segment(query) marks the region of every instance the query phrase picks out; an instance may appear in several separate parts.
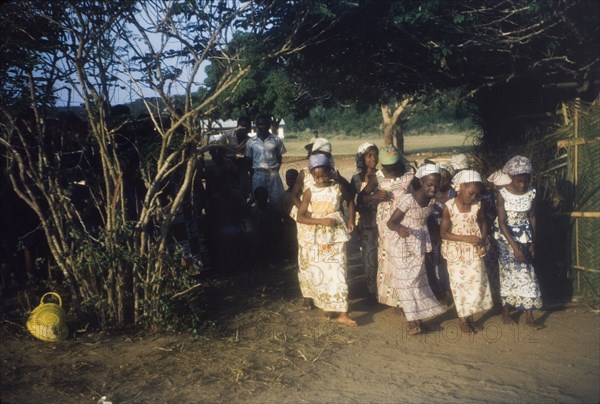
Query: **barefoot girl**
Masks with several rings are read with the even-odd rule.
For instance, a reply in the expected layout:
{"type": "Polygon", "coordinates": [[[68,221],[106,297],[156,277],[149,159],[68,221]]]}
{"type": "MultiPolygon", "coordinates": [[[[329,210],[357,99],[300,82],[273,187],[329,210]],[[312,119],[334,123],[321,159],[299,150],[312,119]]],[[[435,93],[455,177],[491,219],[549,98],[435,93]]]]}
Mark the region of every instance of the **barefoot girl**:
{"type": "Polygon", "coordinates": [[[536,225],[535,202],[536,190],[530,185],[533,168],[531,163],[527,158],[520,156],[514,156],[505,165],[502,171],[510,176],[512,182],[498,192],[497,206],[498,214],[496,223],[499,230],[496,234],[499,246],[500,291],[503,307],[503,319],[506,324],[512,323],[509,311],[510,307],[526,311],[526,321],[529,326],[537,327],[532,310],[541,308],[542,303],[540,290],[532,262],[535,257],[535,241],[536,225]]]}
{"type": "Polygon", "coordinates": [[[480,174],[472,170],[462,170],[452,180],[458,195],[446,202],[442,215],[440,230],[442,241],[442,254],[446,258],[451,288],[459,321],[461,331],[470,334],[477,332],[479,327],[473,318],[473,314],[490,309],[493,305],[488,279],[483,258],[486,249],[485,245],[488,229],[486,221],[486,215],[480,201],[480,193],[483,187],[480,174]]]}
{"type": "Polygon", "coordinates": [[[393,307],[401,307],[398,302],[399,294],[393,281],[394,270],[389,264],[389,256],[386,250],[390,232],[387,223],[395,208],[395,204],[406,191],[414,177],[413,173],[407,170],[408,163],[394,146],[390,145],[382,148],[379,154],[379,160],[382,166],[381,170],[377,171],[375,177],[370,177],[368,183],[359,194],[358,200],[374,201],[378,203],[377,207],[376,220],[378,235],[378,242],[377,297],[378,302],[393,307]]]}
{"type": "MultiPolygon", "coordinates": [[[[314,155],[320,155],[326,157],[330,168],[331,168],[334,181],[338,182],[341,186],[344,201],[346,201],[349,218],[354,222],[355,209],[354,196],[350,185],[340,174],[334,167],[331,144],[327,139],[317,137],[314,142],[308,144],[305,147],[309,153],[308,158],[314,155]]],[[[298,247],[298,276],[301,290],[304,297],[310,295],[303,288],[310,283],[304,280],[310,277],[310,272],[307,266],[308,261],[305,257],[309,254],[314,247],[311,241],[307,241],[301,235],[305,233],[312,227],[297,221],[298,247]]],[[[314,180],[307,166],[300,170],[291,192],[294,205],[291,210],[290,215],[292,219],[297,220],[297,213],[301,203],[301,198],[305,190],[314,185],[314,180]]],[[[304,307],[313,308],[314,304],[311,298],[305,297],[303,300],[304,307]]]]}
{"type": "Polygon", "coordinates": [[[407,333],[412,334],[419,334],[423,329],[422,320],[443,313],[445,310],[436,299],[429,285],[425,269],[425,254],[431,251],[431,241],[427,226],[427,220],[433,209],[434,199],[440,183],[440,175],[438,165],[430,164],[425,164],[418,169],[415,175],[419,180],[421,187],[411,193],[407,193],[401,196],[395,205],[395,209],[386,226],[392,231],[387,233],[390,238],[387,244],[387,252],[389,256],[389,263],[393,271],[393,276],[390,282],[397,294],[396,299],[398,306],[402,307],[408,323],[407,333]]]}
{"type": "Polygon", "coordinates": [[[311,298],[316,306],[322,309],[329,314],[337,313],[337,320],[344,324],[355,326],[356,322],[347,315],[348,305],[346,243],[350,238],[350,233],[353,229],[354,216],[345,224],[341,208],[342,196],[341,185],[333,179],[333,170],[330,165],[329,158],[321,153],[309,156],[309,170],[314,182],[304,192],[297,217],[298,223],[306,224],[297,235],[304,245],[312,245],[301,258],[305,267],[304,276],[300,279],[302,292],[305,298],[311,298]]]}
{"type": "Polygon", "coordinates": [[[355,193],[359,195],[357,199],[358,227],[361,250],[362,261],[367,283],[368,293],[368,303],[373,304],[377,303],[377,291],[376,286],[377,268],[378,231],[376,219],[378,203],[384,200],[387,193],[384,191],[377,191],[373,192],[368,195],[360,195],[360,193],[367,185],[369,181],[376,182],[376,167],[378,163],[378,157],[379,151],[375,144],[366,142],[360,145],[356,157],[357,173],[353,175],[351,183],[355,193]]]}

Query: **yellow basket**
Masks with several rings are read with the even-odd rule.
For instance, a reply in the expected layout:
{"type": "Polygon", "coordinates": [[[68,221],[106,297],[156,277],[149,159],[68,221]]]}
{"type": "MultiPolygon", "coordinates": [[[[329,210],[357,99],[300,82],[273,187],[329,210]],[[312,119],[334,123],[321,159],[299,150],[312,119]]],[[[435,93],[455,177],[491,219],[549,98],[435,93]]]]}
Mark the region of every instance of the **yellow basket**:
{"type": "Polygon", "coordinates": [[[66,316],[62,306],[61,296],[54,292],[47,292],[42,297],[39,304],[31,313],[26,324],[27,328],[33,336],[41,340],[51,342],[55,342],[63,340],[68,336],[68,328],[66,322],[66,316]],[[47,296],[53,296],[58,299],[58,304],[52,303],[45,303],[43,299],[47,296]]]}

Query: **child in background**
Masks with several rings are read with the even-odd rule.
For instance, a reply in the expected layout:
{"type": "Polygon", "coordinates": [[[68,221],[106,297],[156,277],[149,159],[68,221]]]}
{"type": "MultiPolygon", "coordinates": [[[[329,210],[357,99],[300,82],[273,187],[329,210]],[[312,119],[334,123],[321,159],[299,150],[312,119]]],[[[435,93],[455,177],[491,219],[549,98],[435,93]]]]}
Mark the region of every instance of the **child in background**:
{"type": "Polygon", "coordinates": [[[356,322],[348,316],[348,297],[346,243],[350,238],[350,233],[353,229],[354,214],[348,224],[344,222],[341,203],[343,199],[341,185],[333,179],[333,171],[328,156],[321,154],[314,154],[309,157],[309,170],[314,182],[304,192],[300,206],[298,210],[297,222],[307,225],[299,229],[298,237],[304,245],[310,244],[308,254],[302,254],[301,259],[305,260],[304,266],[306,270],[300,275],[301,289],[305,298],[311,298],[315,306],[324,310],[329,316],[337,313],[337,321],[346,325],[356,326],[356,322]]]}
{"type": "Polygon", "coordinates": [[[295,183],[298,177],[298,170],[294,169],[288,169],[285,174],[285,177],[287,188],[279,199],[278,208],[282,216],[283,238],[282,246],[284,259],[291,259],[297,255],[297,228],[295,220],[290,215],[294,202],[292,191],[295,183]]]}
{"type": "Polygon", "coordinates": [[[502,171],[510,176],[512,182],[499,190],[497,203],[498,215],[495,226],[500,230],[495,234],[499,247],[500,289],[503,306],[503,321],[507,324],[514,323],[510,317],[510,307],[526,311],[526,324],[532,327],[539,328],[533,316],[533,310],[541,308],[542,303],[540,290],[532,262],[536,255],[535,247],[536,223],[535,201],[536,191],[531,185],[531,178],[533,170],[532,164],[527,158],[520,156],[515,156],[506,163],[502,171]]]}
{"type": "Polygon", "coordinates": [[[450,199],[455,197],[456,193],[451,183],[454,173],[454,169],[452,165],[448,163],[440,163],[438,166],[440,170],[440,186],[436,195],[432,214],[429,219],[429,226],[432,243],[432,252],[427,254],[426,261],[426,265],[428,276],[432,289],[440,301],[447,306],[451,306],[452,298],[450,289],[449,278],[446,260],[441,254],[441,245],[440,228],[444,204],[450,199]]]}
{"type": "Polygon", "coordinates": [[[356,158],[357,173],[353,175],[351,183],[355,192],[359,195],[357,199],[357,211],[359,215],[358,222],[358,235],[360,240],[362,261],[365,273],[367,286],[369,295],[367,301],[370,305],[377,303],[377,291],[376,287],[377,269],[377,261],[378,235],[376,218],[377,212],[377,206],[386,196],[386,192],[381,190],[377,190],[368,195],[360,195],[360,193],[367,185],[369,180],[376,181],[375,177],[379,151],[376,145],[372,143],[364,143],[359,146],[356,158]]]}
{"type": "Polygon", "coordinates": [[[294,186],[299,174],[298,170],[294,169],[288,169],[285,174],[285,178],[286,184],[288,188],[284,192],[280,198],[278,202],[278,208],[284,216],[288,216],[289,217],[291,210],[294,205],[294,200],[292,192],[294,186]]]}
{"type": "Polygon", "coordinates": [[[495,223],[497,215],[497,194],[500,189],[511,183],[510,175],[504,173],[500,170],[496,170],[487,178],[488,186],[487,192],[481,196],[481,203],[485,210],[487,218],[487,222],[490,229],[487,240],[488,241],[487,252],[484,258],[487,271],[493,300],[496,305],[501,306],[502,302],[500,295],[499,264],[498,263],[498,241],[492,236],[500,231],[495,227],[495,223]]]}
{"type": "Polygon", "coordinates": [[[493,305],[488,279],[483,258],[486,251],[485,241],[488,233],[488,228],[485,212],[480,201],[480,193],[483,187],[480,174],[472,170],[462,170],[453,179],[453,183],[457,191],[457,195],[445,203],[441,223],[440,232],[442,240],[442,253],[447,262],[450,283],[461,331],[468,334],[476,333],[479,329],[479,325],[473,320],[473,314],[490,309],[493,305]]]}
{"type": "Polygon", "coordinates": [[[369,178],[368,182],[359,195],[359,200],[368,201],[373,200],[378,202],[376,220],[378,232],[378,249],[377,298],[380,303],[395,307],[400,307],[397,300],[398,292],[393,281],[394,268],[389,265],[389,256],[387,252],[387,242],[390,238],[391,230],[387,227],[387,223],[395,208],[395,204],[408,188],[414,176],[412,172],[407,172],[408,163],[393,145],[383,147],[380,151],[379,158],[382,168],[376,172],[375,178],[369,178]]]}
{"type": "Polygon", "coordinates": [[[391,231],[387,233],[390,238],[387,243],[387,250],[390,266],[393,270],[389,283],[395,294],[392,301],[402,308],[408,323],[406,331],[412,335],[421,333],[423,329],[422,320],[443,313],[445,310],[436,299],[429,285],[425,269],[425,254],[431,250],[431,241],[427,226],[427,221],[433,209],[434,199],[440,183],[440,175],[438,166],[433,164],[425,164],[418,169],[415,175],[420,181],[420,188],[401,196],[395,205],[395,210],[386,224],[391,231]]]}

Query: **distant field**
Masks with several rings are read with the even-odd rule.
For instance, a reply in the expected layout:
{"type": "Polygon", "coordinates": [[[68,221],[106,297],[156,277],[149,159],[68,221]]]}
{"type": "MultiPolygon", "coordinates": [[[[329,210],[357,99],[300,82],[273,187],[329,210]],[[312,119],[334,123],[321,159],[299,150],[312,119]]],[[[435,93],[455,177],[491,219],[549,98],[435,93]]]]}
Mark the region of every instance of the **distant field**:
{"type": "MultiPolygon", "coordinates": [[[[405,137],[405,154],[425,153],[430,152],[435,154],[452,152],[460,150],[464,151],[470,149],[473,145],[473,137],[468,133],[462,133],[458,134],[442,134],[411,136],[405,137]]],[[[370,138],[352,138],[340,139],[336,138],[330,139],[333,149],[333,154],[337,156],[348,155],[354,155],[359,145],[365,142],[372,142],[381,147],[383,144],[383,137],[374,137],[370,138]]],[[[308,142],[303,139],[285,139],[284,142],[287,149],[286,158],[294,157],[307,156],[304,147],[308,142]]],[[[324,134],[323,137],[328,138],[324,134]]]]}
{"type": "MultiPolygon", "coordinates": [[[[425,158],[446,159],[452,154],[471,151],[474,138],[468,132],[459,134],[441,134],[410,136],[405,137],[405,153],[411,162],[422,163],[425,158]]],[[[381,147],[383,143],[383,137],[375,137],[371,138],[353,138],[341,139],[335,138],[331,140],[336,167],[346,179],[350,179],[355,169],[354,156],[359,145],[365,142],[372,142],[381,147]]],[[[307,140],[291,139],[285,139],[284,142],[288,152],[284,155],[282,168],[280,173],[283,177],[286,170],[292,168],[299,170],[306,165],[306,151],[303,147],[307,144],[307,140]]]]}

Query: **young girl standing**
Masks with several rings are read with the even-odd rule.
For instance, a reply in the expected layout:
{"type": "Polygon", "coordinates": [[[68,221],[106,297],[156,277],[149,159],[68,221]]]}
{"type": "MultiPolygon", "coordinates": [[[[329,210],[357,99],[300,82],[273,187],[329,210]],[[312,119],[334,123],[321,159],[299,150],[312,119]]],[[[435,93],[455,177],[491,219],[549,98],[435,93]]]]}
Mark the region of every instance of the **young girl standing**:
{"type": "Polygon", "coordinates": [[[427,226],[427,220],[433,209],[434,199],[440,183],[440,175],[438,165],[430,164],[425,164],[418,169],[415,175],[419,180],[421,186],[413,192],[402,195],[397,202],[393,213],[387,223],[388,228],[392,231],[388,233],[390,238],[387,243],[390,265],[393,269],[393,276],[390,282],[396,294],[394,300],[398,306],[402,308],[408,323],[407,334],[419,334],[423,329],[422,320],[443,313],[445,310],[436,299],[429,285],[425,269],[425,254],[431,251],[431,241],[427,226]]]}
{"type": "Polygon", "coordinates": [[[382,168],[377,171],[374,178],[370,178],[368,183],[359,194],[358,198],[368,201],[373,200],[377,202],[376,222],[378,235],[377,280],[377,302],[394,307],[401,307],[398,302],[398,292],[393,281],[394,273],[394,268],[389,265],[389,255],[386,250],[391,231],[388,227],[387,223],[395,208],[395,204],[406,191],[414,177],[413,172],[407,172],[407,162],[394,145],[382,147],[379,154],[379,158],[382,168]]]}
{"type": "Polygon", "coordinates": [[[527,158],[520,156],[514,156],[505,165],[502,171],[510,176],[512,182],[498,191],[497,204],[498,216],[496,220],[496,226],[499,230],[495,235],[498,241],[499,253],[500,281],[500,291],[503,307],[503,319],[506,324],[512,324],[509,309],[513,307],[526,312],[526,322],[529,326],[537,327],[532,310],[541,308],[542,304],[540,290],[532,262],[535,257],[535,241],[536,227],[535,200],[536,190],[531,185],[531,177],[533,170],[532,164],[527,158]]]}
{"type": "Polygon", "coordinates": [[[480,201],[480,193],[483,187],[481,176],[478,172],[471,170],[463,170],[456,175],[452,181],[457,191],[457,195],[445,203],[442,215],[440,230],[442,241],[442,253],[447,262],[450,284],[456,308],[459,318],[459,324],[462,332],[471,334],[478,331],[479,325],[473,320],[473,314],[490,309],[493,305],[487,274],[483,257],[486,251],[485,242],[488,231],[485,212],[480,201]]]}
{"type": "Polygon", "coordinates": [[[304,192],[298,212],[297,222],[308,225],[298,229],[298,239],[302,241],[303,245],[311,244],[305,253],[300,255],[299,259],[306,261],[301,264],[307,269],[300,276],[301,288],[305,299],[310,298],[316,306],[331,314],[337,314],[337,321],[347,325],[355,326],[356,322],[347,315],[348,309],[348,297],[346,243],[350,238],[350,233],[353,229],[354,216],[345,224],[341,208],[342,196],[341,185],[333,180],[333,172],[328,157],[322,154],[316,154],[309,157],[309,171],[314,181],[304,192]]]}
{"type": "Polygon", "coordinates": [[[358,196],[356,205],[359,216],[358,221],[358,232],[361,248],[361,253],[363,266],[366,278],[368,293],[368,303],[373,304],[377,303],[377,290],[376,286],[377,270],[378,233],[376,219],[378,203],[384,200],[387,193],[381,190],[377,190],[367,195],[360,194],[366,187],[369,181],[376,182],[376,169],[378,162],[378,158],[379,150],[375,144],[366,142],[360,145],[356,157],[357,173],[353,175],[351,183],[355,192],[358,196]]]}

